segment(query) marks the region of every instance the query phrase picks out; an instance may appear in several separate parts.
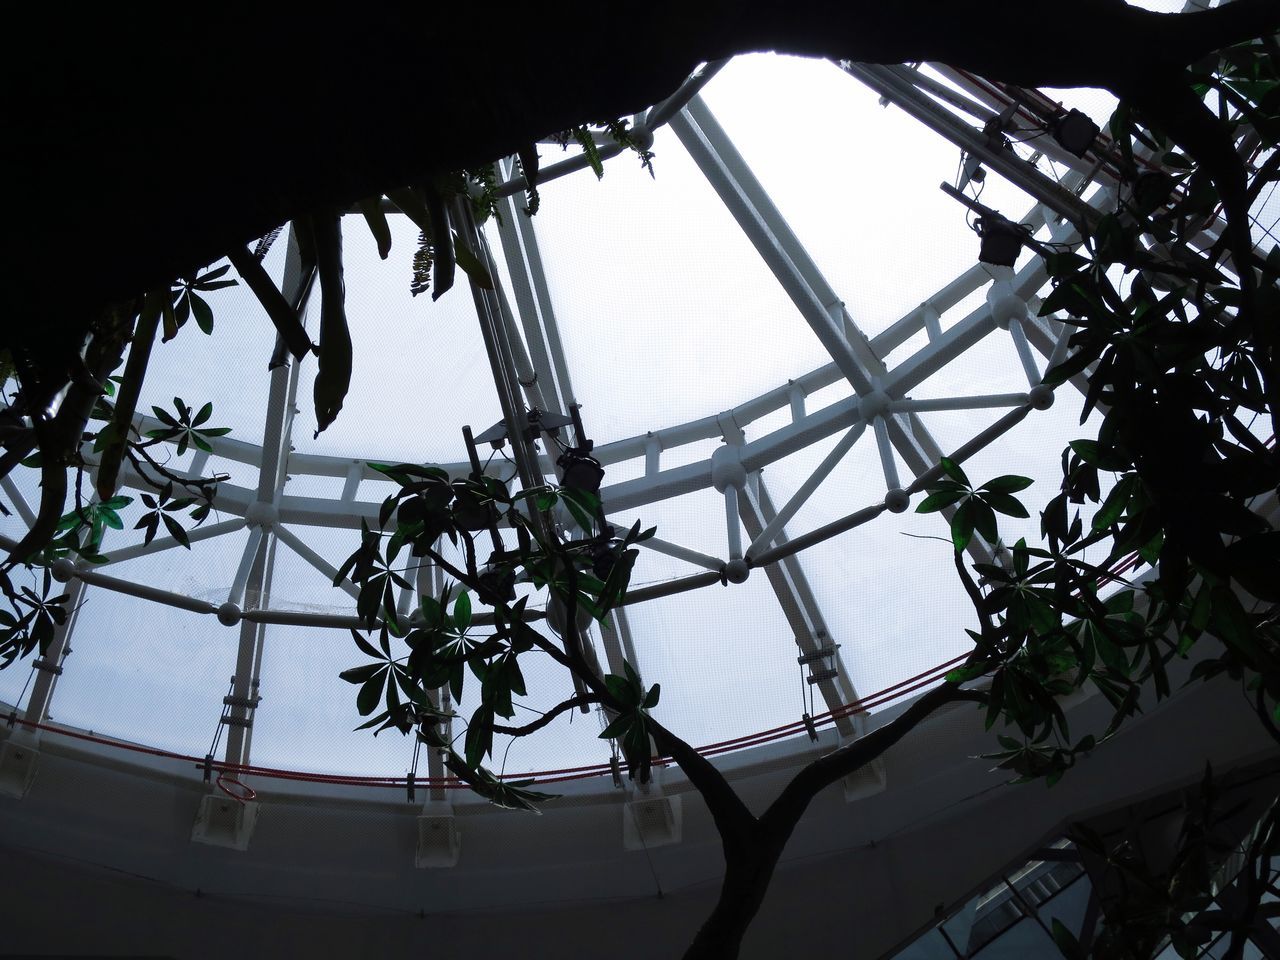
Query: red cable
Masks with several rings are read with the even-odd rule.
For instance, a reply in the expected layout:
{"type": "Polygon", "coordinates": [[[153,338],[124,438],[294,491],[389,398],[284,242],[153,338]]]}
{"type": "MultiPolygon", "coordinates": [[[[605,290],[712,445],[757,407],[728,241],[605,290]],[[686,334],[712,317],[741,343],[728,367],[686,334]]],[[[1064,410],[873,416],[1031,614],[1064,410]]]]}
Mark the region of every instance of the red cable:
{"type": "MultiPolygon", "coordinates": [[[[328,774],[212,761],[207,763],[211,770],[219,771],[219,780],[227,774],[260,776],[266,778],[339,785],[404,787],[408,778],[328,774]]],[[[205,758],[147,746],[78,731],[58,725],[15,718],[15,722],[27,728],[41,730],[79,740],[160,758],[187,762],[201,768],[207,766],[205,758]]],[[[700,754],[715,755],[784,738],[804,728],[802,721],[695,748],[700,754]]],[[[962,656],[842,707],[842,716],[895,700],[917,688],[898,689],[958,663],[962,656]]],[[[585,766],[502,775],[503,780],[533,779],[537,782],[556,782],[598,776],[610,771],[610,764],[594,764],[585,766]]],[[[429,788],[459,789],[466,786],[453,777],[436,778],[415,778],[414,783],[429,788]]],[[[813,720],[817,722],[833,722],[833,715],[829,712],[813,720]]],[[[658,761],[664,765],[671,762],[668,757],[658,761]]]]}

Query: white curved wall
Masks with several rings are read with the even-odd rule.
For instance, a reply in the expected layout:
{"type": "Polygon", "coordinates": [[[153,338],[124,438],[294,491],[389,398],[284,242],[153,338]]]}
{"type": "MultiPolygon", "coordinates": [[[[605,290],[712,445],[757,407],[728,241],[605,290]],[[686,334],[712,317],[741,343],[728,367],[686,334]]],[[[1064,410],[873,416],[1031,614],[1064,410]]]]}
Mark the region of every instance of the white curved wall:
{"type": "MultiPolygon", "coordinates": [[[[260,816],[247,852],[191,843],[191,827],[204,787],[197,771],[107,765],[101,751],[85,751],[46,735],[36,777],[25,799],[0,801],[0,852],[13,882],[0,904],[6,950],[69,952],[127,951],[188,957],[319,955],[382,956],[401,950],[519,950],[523,956],[677,957],[713,901],[720,868],[718,844],[700,802],[677,776],[667,775],[666,790],[682,793],[684,840],[648,851],[665,893],[660,900],[644,852],[622,849],[622,792],[600,783],[581,784],[537,819],[458,800],[462,853],[454,869],[414,869],[415,815],[401,793],[310,787],[285,794],[260,781],[260,816]]],[[[1006,788],[975,755],[992,748],[974,708],[962,704],[915,731],[886,758],[887,791],[847,804],[837,787],[819,797],[796,834],[743,956],[769,958],[798,944],[876,958],[930,921],[937,906],[953,904],[1074,817],[1194,781],[1208,759],[1220,770],[1276,752],[1233,685],[1216,683],[1191,687],[1130,725],[1050,791],[1039,784],[1006,788]]],[[[780,748],[725,758],[742,773],[737,786],[757,810],[775,794],[791,765],[780,748]]],[[[1071,711],[1073,727],[1083,730],[1106,706],[1095,697],[1071,711]]]]}

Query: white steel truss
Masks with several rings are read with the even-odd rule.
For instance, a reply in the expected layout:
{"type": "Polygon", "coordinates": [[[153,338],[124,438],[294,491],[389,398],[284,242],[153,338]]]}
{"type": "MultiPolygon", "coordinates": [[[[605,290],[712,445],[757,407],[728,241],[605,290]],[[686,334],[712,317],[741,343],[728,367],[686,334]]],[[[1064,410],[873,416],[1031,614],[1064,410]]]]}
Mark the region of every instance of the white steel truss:
{"type": "MultiPolygon", "coordinates": [[[[698,94],[723,64],[707,64],[669,99],[635,118],[637,140],[668,124],[826,350],[832,361],[725,411],[600,445],[592,452],[606,468],[623,465],[636,478],[605,484],[600,493],[608,516],[712,487],[724,495],[724,555],[713,555],[666,538],[649,540],[644,547],[686,563],[692,570],[676,581],[632,589],[628,605],[746,577],[751,568],[763,568],[815,685],[831,711],[856,701],[856,665],[843,661],[804,571],[804,549],[891,512],[899,512],[939,475],[938,461],[945,453],[964,460],[1052,401],[1043,372],[1066,357],[1069,326],[1037,312],[1046,274],[1038,257],[1019,271],[974,265],[874,336],[864,334],[698,94]],[[1025,392],[914,399],[911,390],[989,336],[1008,334],[1028,385],[1025,392]],[[793,530],[795,517],[858,443],[874,444],[885,483],[841,519],[801,532],[793,530]],[[759,472],[784,457],[834,437],[835,446],[784,504],[775,506],[759,472]],[[925,425],[931,411],[991,409],[993,421],[956,450],[942,450],[925,425]],[[714,455],[664,469],[663,453],[710,440],[724,442],[714,455]],[[844,380],[853,395],[814,408],[812,395],[844,380]],[[955,307],[986,286],[988,300],[958,319],[955,307]],[[891,365],[884,359],[923,332],[925,344],[891,365]],[[790,423],[765,427],[765,418],[789,408],[790,423]]],[[[191,531],[192,544],[250,529],[239,567],[223,604],[112,575],[111,563],[171,551],[179,544],[170,536],[112,551],[107,565],[63,564],[58,573],[73,578],[73,602],[91,585],[212,616],[239,631],[235,677],[228,697],[226,763],[247,764],[267,625],[355,628],[354,603],[343,613],[272,609],[270,602],[275,551],[281,543],[331,583],[338,564],[309,547],[290,526],[351,529],[376,520],[380,503],[364,484],[381,476],[362,460],[293,452],[290,443],[299,364],[274,367],[261,445],[227,437],[212,438],[213,455],[258,469],[256,487],[220,483],[214,505],[227,519],[191,531]],[[287,493],[286,477],[342,477],[340,496],[301,496],[287,493]]],[[[534,224],[519,211],[524,183],[509,160],[498,165],[504,216],[495,237],[512,283],[472,289],[507,433],[524,486],[556,478],[552,457],[526,437],[528,409],[567,413],[576,399],[534,224]]],[[[1058,243],[1073,244],[1109,200],[1105,189],[1084,200],[1087,185],[1112,183],[1106,163],[1075,158],[1047,143],[1043,152],[1072,171],[1060,181],[991,142],[977,126],[1009,106],[1008,92],[948,69],[840,64],[845,72],[1020,187],[1037,202],[1022,222],[1049,229],[1058,243]]],[[[73,616],[50,648],[25,710],[28,720],[44,718],[68,647],[73,616]]],[[[624,607],[614,612],[601,636],[609,669],[620,673],[623,659],[642,667],[624,607]]],[[[291,233],[283,294],[302,313],[308,287],[291,233]]],[[[467,243],[489,257],[486,236],[461,203],[457,209],[467,243]]],[[[543,182],[587,167],[575,156],[543,169],[543,182]]],[[[32,511],[11,479],[2,488],[28,525],[32,511]]],[[[417,592],[440,589],[439,572],[419,567],[417,592]]],[[[470,462],[439,464],[455,477],[471,472],[470,462]]],[[[971,550],[985,560],[996,545],[975,541],[971,550]]],[[[122,483],[145,489],[143,478],[125,469],[122,483]]],[[[842,716],[839,729],[845,737],[857,732],[854,720],[842,716]]],[[[157,423],[140,415],[136,426],[145,432],[157,423]]],[[[414,606],[412,591],[400,597],[402,611],[414,606]]],[[[1083,374],[1069,382],[1082,390],[1083,374]]]]}

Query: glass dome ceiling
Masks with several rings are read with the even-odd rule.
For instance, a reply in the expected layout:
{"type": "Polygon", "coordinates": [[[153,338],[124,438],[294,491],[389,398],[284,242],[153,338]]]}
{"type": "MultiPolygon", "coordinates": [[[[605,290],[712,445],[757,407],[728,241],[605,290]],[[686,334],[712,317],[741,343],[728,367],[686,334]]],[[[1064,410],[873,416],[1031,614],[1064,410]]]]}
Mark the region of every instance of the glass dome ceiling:
{"type": "MultiPolygon", "coordinates": [[[[970,614],[936,516],[883,508],[945,455],[964,450],[973,478],[1020,472],[1037,480],[1025,499],[1032,513],[1056,490],[1060,449],[1092,427],[1079,425],[1080,395],[1068,382],[1054,404],[1040,377],[1063,353],[1071,327],[1037,314],[1044,275],[1039,259],[1024,252],[1014,269],[981,265],[965,208],[937,188],[958,181],[978,127],[1008,101],[1003,89],[946,68],[873,67],[753,55],[705,67],[677,98],[636,121],[654,129],[655,179],[628,153],[609,161],[601,182],[584,169],[544,183],[539,215],[526,219],[519,192],[483,230],[526,405],[563,413],[575,402],[607,473],[601,495],[611,523],[658,527],[636,566],[623,622],[591,636],[600,660],[619,672],[624,655],[663,690],[660,719],[694,744],[713,744],[783,726],[823,713],[923,676],[965,651],[970,614]],[[750,479],[736,499],[716,492],[712,459],[739,457],[750,479]],[[720,583],[737,542],[757,567],[743,584],[720,583]]],[[[245,285],[218,292],[211,339],[190,328],[155,351],[139,409],[212,402],[212,424],[233,428],[206,453],[168,449],[170,470],[224,474],[213,510],[185,550],[163,535],[146,547],[128,509],[102,546],[110,561],[76,577],[78,607],[47,715],[51,722],[195,756],[234,734],[241,758],[256,765],[343,774],[403,777],[413,751],[410,739],[356,730],[355,690],[337,675],[362,660],[349,638],[355,600],[331,580],[390,487],[367,462],[438,463],[465,474],[464,424],[479,434],[503,418],[490,364],[465,278],[437,303],[408,290],[417,228],[392,215],[393,251],[385,262],[359,215],[343,219],[347,306],[356,351],[352,388],[337,422],[316,437],[310,394],[315,358],[267,372],[275,333],[245,285]],[[220,722],[232,675],[249,676],[260,699],[249,728],[225,730],[220,722]],[[228,627],[213,613],[234,602],[246,618],[228,627]]],[[[977,191],[983,204],[1037,227],[1038,238],[1070,243],[1073,229],[1053,207],[1107,203],[1107,174],[1044,141],[1015,143],[1016,175],[1006,180],[997,162],[977,191]]],[[[494,746],[493,767],[511,773],[604,764],[610,755],[597,716],[565,715],[538,736],[494,746]]],[[[528,662],[529,706],[546,709],[569,694],[569,677],[552,662],[528,662]]],[[[0,531],[16,539],[38,495],[35,470],[4,481],[17,510],[0,531]]],[[[29,709],[34,673],[25,662],[0,673],[0,701],[29,709]]],[[[263,266],[286,289],[291,250],[287,232],[270,249],[263,266]]],[[[1107,97],[1078,90],[1054,96],[1106,123],[1107,97]]],[[[1035,522],[1004,519],[1003,537],[1036,536],[1035,522]]],[[[543,144],[544,171],[574,156],[543,144]]],[[[506,449],[495,451],[488,468],[513,476],[506,449]]]]}

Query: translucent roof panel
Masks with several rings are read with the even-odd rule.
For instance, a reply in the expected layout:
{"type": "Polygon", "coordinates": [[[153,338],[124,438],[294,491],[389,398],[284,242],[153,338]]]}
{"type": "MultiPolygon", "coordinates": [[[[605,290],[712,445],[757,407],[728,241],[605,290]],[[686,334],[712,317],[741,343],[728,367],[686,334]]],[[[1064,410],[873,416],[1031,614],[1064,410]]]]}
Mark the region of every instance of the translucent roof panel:
{"type": "Polygon", "coordinates": [[[663,128],[654,140],[656,178],[651,180],[631,155],[612,160],[599,185],[571,177],[546,186],[534,226],[540,246],[558,255],[544,257],[576,395],[593,436],[601,443],[717,413],[826,361],[821,346],[671,131],[663,128]]]}
{"type": "MultiPolygon", "coordinates": [[[[683,586],[692,575],[715,583],[627,607],[628,642],[645,681],[664,685],[658,717],[695,744],[713,743],[789,724],[928,672],[965,651],[974,614],[952,568],[945,517],[891,512],[806,546],[782,567],[754,569],[743,584],[717,582],[732,549],[729,513],[713,467],[732,445],[750,473],[740,544],[756,559],[783,541],[756,537],[765,523],[792,539],[821,531],[886,498],[1011,411],[1025,409],[1064,327],[1036,316],[1044,278],[1026,251],[1013,269],[979,266],[971,213],[938,187],[956,181],[962,150],[831,63],[752,55],[728,63],[681,115],[655,131],[653,179],[629,152],[608,160],[602,181],[585,169],[541,185],[541,211],[530,221],[507,205],[505,223],[484,225],[502,317],[526,403],[559,409],[574,400],[606,470],[602,497],[611,523],[658,527],[635,566],[632,591],[683,586]],[[841,686],[807,684],[799,652],[838,644],[841,686]],[[987,299],[1012,298],[1021,320],[997,322],[987,299]]],[[[220,603],[275,619],[264,629],[250,761],[268,766],[360,775],[404,776],[413,746],[396,732],[357,731],[356,689],[338,674],[364,660],[347,631],[355,601],[331,580],[392,488],[367,462],[462,463],[464,424],[479,433],[502,419],[500,401],[466,274],[438,301],[409,292],[418,230],[391,211],[392,252],[384,262],[361,216],[343,218],[346,307],[356,354],[351,387],[337,422],[315,437],[314,356],[268,374],[276,333],[245,286],[210,294],[217,322],[211,339],[191,328],[155,350],[140,409],[213,402],[212,424],[233,428],[206,453],[153,447],[167,470],[225,473],[213,512],[189,550],[143,548],[137,478],[127,477],[132,502],[105,546],[125,557],[101,571],[174,594],[207,612],[195,614],[90,586],[51,709],[55,720],[203,756],[247,631],[213,615],[220,603]],[[261,529],[275,558],[265,590],[246,582],[246,556],[261,529]],[[283,408],[269,402],[274,383],[290,393],[283,408]],[[280,456],[282,481],[259,475],[280,456]],[[320,617],[327,626],[284,626],[281,622],[320,617]],[[278,451],[263,445],[283,431],[278,451]]],[[[1033,512],[1058,488],[1060,449],[1095,426],[1078,424],[1080,393],[1066,384],[1049,410],[1036,410],[967,461],[973,480],[1018,472],[1036,480],[1023,499],[1033,512]]],[[[510,773],[603,764],[609,757],[598,714],[559,717],[544,736],[495,743],[493,765],[510,773]]],[[[967,194],[1055,238],[1066,234],[1021,188],[992,173],[967,194]]],[[[567,697],[569,675],[543,655],[522,661],[530,696],[515,724],[567,697]]],[[[17,700],[31,671],[24,665],[0,674],[0,699],[17,700]]],[[[596,656],[615,667],[623,638],[593,629],[596,656]]],[[[290,248],[286,230],[263,264],[281,284],[290,248]]],[[[35,471],[19,471],[11,485],[33,505],[39,498],[35,471]]],[[[1063,97],[1102,120],[1108,104],[1087,91],[1063,97]]],[[[1040,159],[1027,176],[1076,177],[1065,163],[1040,159]]],[[[493,469],[513,473],[509,449],[480,444],[493,469]]],[[[1002,522],[1005,542],[1038,533],[1033,520],[1002,522]]],[[[928,66],[919,76],[965,91],[965,80],[928,66]]],[[[17,538],[26,527],[19,515],[0,519],[0,533],[17,538]]],[[[1258,206],[1260,231],[1277,212],[1269,195],[1258,206]]],[[[562,159],[558,146],[542,145],[544,173],[562,159]]],[[[458,705],[462,725],[476,701],[473,682],[458,705]]],[[[318,287],[305,309],[313,336],[318,322],[318,287]]],[[[1031,142],[1014,145],[1025,160],[1037,150],[1031,142]]]]}
{"type": "Polygon", "coordinates": [[[299,452],[348,457],[377,457],[415,461],[454,460],[465,457],[460,431],[463,424],[472,425],[478,433],[502,418],[466,277],[436,302],[428,292],[415,297],[410,290],[413,254],[418,250],[418,230],[401,214],[388,217],[393,243],[388,260],[380,261],[372,235],[359,215],[343,219],[343,252],[346,312],[354,349],[352,385],[339,418],[316,438],[310,386],[315,374],[315,358],[304,359],[299,404],[301,413],[294,443],[299,452]]]}

